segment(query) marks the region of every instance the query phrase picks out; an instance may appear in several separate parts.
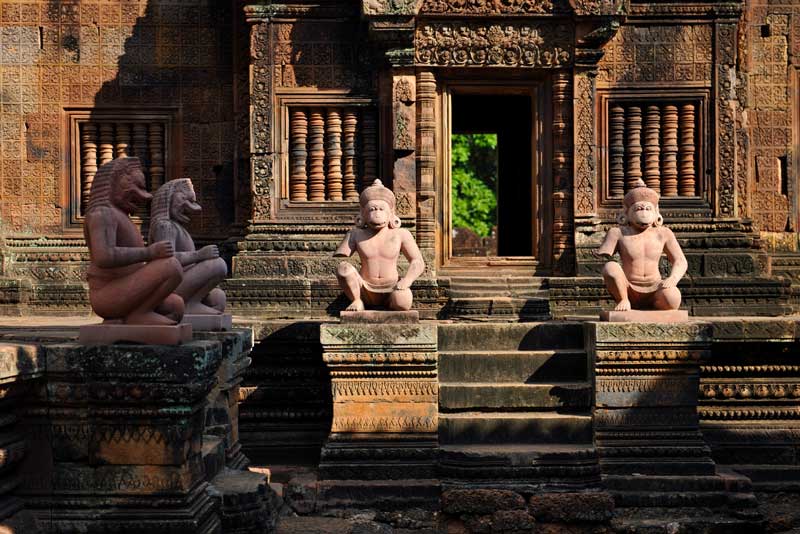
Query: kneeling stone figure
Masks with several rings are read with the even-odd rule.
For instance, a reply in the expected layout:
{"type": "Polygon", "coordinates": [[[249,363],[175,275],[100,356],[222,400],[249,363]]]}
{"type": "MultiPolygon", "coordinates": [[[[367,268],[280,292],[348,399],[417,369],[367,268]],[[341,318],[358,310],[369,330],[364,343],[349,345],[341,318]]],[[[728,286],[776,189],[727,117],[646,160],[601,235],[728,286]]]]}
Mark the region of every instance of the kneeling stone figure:
{"type": "Polygon", "coordinates": [[[662,225],[663,221],[658,209],[659,194],[646,186],[640,179],[638,184],[624,196],[624,213],[619,217],[620,226],[609,230],[604,241],[597,251],[597,255],[609,258],[618,250],[622,265],[610,260],[605,264],[602,273],[606,286],[616,302],[615,311],[644,310],[677,310],[681,302],[681,294],[676,285],[687,271],[688,263],[672,231],[662,225]],[[672,267],[670,275],[662,281],[659,269],[659,260],[665,251],[672,267]]]}
{"type": "Polygon", "coordinates": [[[347,262],[340,262],[337,271],[337,278],[342,289],[351,302],[347,311],[364,311],[365,305],[382,306],[395,311],[411,310],[413,298],[410,286],[424,272],[425,266],[422,255],[411,233],[406,229],[400,228],[400,220],[395,213],[396,200],[392,191],[382,185],[381,180],[375,180],[372,185],[364,189],[360,196],[360,215],[356,220],[356,226],[349,231],[335,252],[334,257],[349,257],[357,251],[361,264],[360,271],[347,262]],[[397,264],[401,251],[410,263],[405,277],[399,277],[397,264]]]}

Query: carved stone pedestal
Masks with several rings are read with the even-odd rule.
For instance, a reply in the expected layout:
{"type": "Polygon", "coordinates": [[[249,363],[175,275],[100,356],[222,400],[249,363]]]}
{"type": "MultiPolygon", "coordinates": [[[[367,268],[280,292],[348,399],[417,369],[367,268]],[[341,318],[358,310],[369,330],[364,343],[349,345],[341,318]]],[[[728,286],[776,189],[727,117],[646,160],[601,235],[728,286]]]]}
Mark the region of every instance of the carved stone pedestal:
{"type": "Polygon", "coordinates": [[[197,340],[179,346],[140,346],[134,345],[90,346],[68,343],[46,346],[47,382],[28,408],[26,425],[30,434],[31,450],[24,463],[20,494],[45,531],[52,533],[82,532],[214,534],[219,531],[219,519],[214,502],[208,494],[202,451],[206,399],[217,381],[217,373],[222,359],[222,342],[197,340]]]}
{"type": "Polygon", "coordinates": [[[232,314],[226,314],[212,315],[187,314],[183,316],[182,322],[191,325],[193,332],[208,331],[228,331],[232,330],[232,314]]]}
{"type": "Polygon", "coordinates": [[[11,532],[39,532],[30,511],[24,509],[23,501],[13,494],[21,481],[19,466],[24,457],[27,448],[26,437],[19,423],[19,412],[23,411],[26,396],[38,382],[44,371],[44,356],[36,345],[0,342],[0,416],[0,532],[4,531],[4,527],[10,528],[11,532]]]}
{"type": "MultiPolygon", "coordinates": [[[[369,324],[322,324],[320,334],[324,361],[331,373],[333,401],[333,421],[330,435],[323,449],[320,465],[323,492],[340,505],[349,500],[361,500],[348,490],[354,480],[368,481],[365,486],[379,484],[382,490],[373,495],[383,503],[391,501],[392,486],[402,493],[403,482],[388,486],[377,481],[395,480],[404,481],[416,480],[428,489],[418,494],[433,495],[438,485],[435,481],[424,482],[435,477],[435,461],[438,445],[437,329],[434,324],[369,324]],[[336,481],[352,481],[340,485],[345,497],[337,496],[336,481]]],[[[398,494],[398,503],[407,496],[398,494]]],[[[368,506],[378,503],[358,502],[368,506]]],[[[362,491],[361,496],[370,494],[362,491]]]]}
{"type": "Polygon", "coordinates": [[[208,396],[205,419],[205,433],[221,437],[225,448],[225,466],[234,469],[244,469],[250,464],[249,460],[242,451],[239,436],[239,412],[238,407],[240,387],[245,371],[251,364],[250,354],[253,346],[253,338],[251,329],[237,329],[231,332],[200,332],[195,335],[200,338],[220,341],[222,345],[223,360],[217,372],[217,383],[208,396]]]}
{"type": "Polygon", "coordinates": [[[594,412],[595,440],[600,459],[604,486],[614,495],[617,507],[655,508],[668,507],[701,507],[730,510],[739,518],[750,520],[757,517],[749,479],[718,473],[699,428],[697,401],[700,362],[709,359],[712,337],[711,324],[696,322],[672,323],[629,323],[593,322],[586,325],[586,347],[594,361],[595,379],[595,405],[594,412]]]}

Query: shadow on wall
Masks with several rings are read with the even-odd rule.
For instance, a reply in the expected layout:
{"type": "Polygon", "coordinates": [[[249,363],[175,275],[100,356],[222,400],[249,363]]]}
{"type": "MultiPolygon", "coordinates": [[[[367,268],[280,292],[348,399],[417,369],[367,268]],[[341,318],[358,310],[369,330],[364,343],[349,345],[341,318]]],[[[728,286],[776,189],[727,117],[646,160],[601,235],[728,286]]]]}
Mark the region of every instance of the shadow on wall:
{"type": "MultiPolygon", "coordinates": [[[[133,155],[141,158],[149,187],[154,191],[164,180],[187,176],[192,178],[203,212],[192,224],[192,233],[203,238],[227,238],[233,219],[233,164],[236,147],[234,120],[232,29],[235,3],[206,0],[180,3],[152,0],[144,3],[124,2],[71,6],[79,10],[80,26],[61,26],[60,45],[69,61],[80,65],[82,83],[105,80],[94,98],[94,105],[79,132],[82,160],[100,163],[122,155],[133,155]]],[[[91,180],[94,164],[82,167],[82,181],[91,180]]],[[[51,9],[67,9],[61,2],[51,0],[51,9]]]]}

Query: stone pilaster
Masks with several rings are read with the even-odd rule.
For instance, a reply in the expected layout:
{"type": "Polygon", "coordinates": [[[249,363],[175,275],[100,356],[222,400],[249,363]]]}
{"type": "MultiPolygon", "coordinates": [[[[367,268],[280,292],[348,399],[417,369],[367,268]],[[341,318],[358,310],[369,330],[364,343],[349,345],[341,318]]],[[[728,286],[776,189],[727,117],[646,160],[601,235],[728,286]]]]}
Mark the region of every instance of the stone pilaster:
{"type": "Polygon", "coordinates": [[[333,401],[333,418],[331,433],[322,453],[320,472],[324,479],[352,480],[429,479],[434,477],[438,437],[437,329],[434,324],[412,323],[408,324],[325,324],[321,326],[320,338],[323,349],[323,359],[331,374],[333,401]]]}
{"type": "Polygon", "coordinates": [[[22,483],[18,492],[47,532],[188,533],[217,533],[220,525],[215,503],[206,491],[208,486],[202,455],[206,398],[215,386],[222,357],[222,344],[215,341],[194,341],[177,347],[124,345],[87,347],[74,343],[46,345],[47,382],[27,408],[26,426],[30,432],[31,450],[22,467],[22,483]]]}

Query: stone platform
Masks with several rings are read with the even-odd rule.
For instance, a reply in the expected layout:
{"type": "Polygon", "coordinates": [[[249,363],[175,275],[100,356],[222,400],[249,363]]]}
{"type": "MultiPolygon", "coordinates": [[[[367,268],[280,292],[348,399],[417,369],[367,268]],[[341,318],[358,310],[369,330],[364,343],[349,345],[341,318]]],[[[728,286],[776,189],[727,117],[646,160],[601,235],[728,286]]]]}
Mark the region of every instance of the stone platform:
{"type": "Polygon", "coordinates": [[[192,337],[192,324],[184,323],[173,325],[131,325],[113,322],[105,322],[100,324],[84,325],[80,327],[78,342],[84,345],[110,345],[116,343],[142,343],[158,345],[177,345],[191,341],[192,337]]]}
{"type": "Polygon", "coordinates": [[[193,331],[229,331],[233,328],[232,321],[232,315],[228,313],[216,315],[187,314],[183,316],[182,322],[192,326],[193,331]]]}
{"type": "Polygon", "coordinates": [[[649,323],[668,323],[685,322],[689,320],[689,315],[687,310],[634,310],[622,311],[611,310],[600,312],[600,320],[608,322],[626,322],[649,323]]]}

